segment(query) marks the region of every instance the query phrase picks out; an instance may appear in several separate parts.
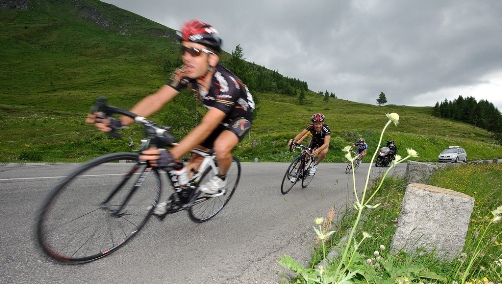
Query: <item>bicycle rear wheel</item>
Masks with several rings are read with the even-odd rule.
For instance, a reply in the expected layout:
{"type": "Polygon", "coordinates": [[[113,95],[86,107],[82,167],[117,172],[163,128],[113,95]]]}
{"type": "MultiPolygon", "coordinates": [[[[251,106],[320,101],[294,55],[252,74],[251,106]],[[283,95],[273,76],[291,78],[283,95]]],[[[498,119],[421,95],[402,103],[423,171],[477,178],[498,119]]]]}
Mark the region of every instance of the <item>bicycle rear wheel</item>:
{"type": "Polygon", "coordinates": [[[302,179],[302,188],[306,188],[310,183],[313,179],[315,175],[315,173],[311,174],[310,172],[310,168],[311,170],[313,164],[313,160],[309,158],[304,158],[306,159],[310,159],[307,161],[305,161],[304,169],[302,179]]]}
{"type": "MultiPolygon", "coordinates": [[[[227,172],[226,177],[227,184],[225,194],[218,196],[207,195],[197,190],[193,198],[193,203],[188,211],[190,219],[195,222],[201,223],[209,220],[219,213],[229,201],[233,195],[239,183],[241,172],[241,166],[239,161],[236,157],[232,157],[232,162],[227,172]]],[[[200,178],[199,185],[207,182],[213,178],[215,174],[213,167],[208,167],[200,178]]]]}
{"type": "Polygon", "coordinates": [[[45,254],[57,261],[67,263],[81,263],[95,260],[110,254],[124,245],[136,235],[144,226],[152,215],[153,209],[160,198],[161,182],[158,171],[138,163],[138,155],[133,153],[115,153],[99,157],[84,164],[75,170],[56,186],[45,200],[38,216],[36,234],[38,243],[45,254]]]}
{"type": "Polygon", "coordinates": [[[297,156],[289,166],[283,178],[281,185],[281,193],[286,195],[302,176],[301,174],[302,170],[300,169],[302,158],[302,156],[297,156]],[[291,179],[294,178],[293,180],[291,179]]]}

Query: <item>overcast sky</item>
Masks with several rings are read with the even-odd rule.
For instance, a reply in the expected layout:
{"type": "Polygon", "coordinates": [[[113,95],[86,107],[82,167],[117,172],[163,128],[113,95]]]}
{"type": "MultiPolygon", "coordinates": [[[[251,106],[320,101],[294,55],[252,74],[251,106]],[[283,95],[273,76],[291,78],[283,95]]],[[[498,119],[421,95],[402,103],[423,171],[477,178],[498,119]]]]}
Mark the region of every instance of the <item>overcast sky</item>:
{"type": "Polygon", "coordinates": [[[306,81],[310,90],[335,93],[338,98],[354,101],[375,104],[380,92],[384,92],[389,104],[416,106],[433,106],[439,101],[456,99],[459,95],[475,97],[477,101],[484,99],[492,103],[502,112],[502,1],[498,0],[408,0],[255,0],[106,0],[105,2],[135,13],[178,31],[184,22],[196,18],[213,25],[223,38],[223,49],[230,53],[240,44],[246,60],[279,72],[286,76],[306,81]]]}

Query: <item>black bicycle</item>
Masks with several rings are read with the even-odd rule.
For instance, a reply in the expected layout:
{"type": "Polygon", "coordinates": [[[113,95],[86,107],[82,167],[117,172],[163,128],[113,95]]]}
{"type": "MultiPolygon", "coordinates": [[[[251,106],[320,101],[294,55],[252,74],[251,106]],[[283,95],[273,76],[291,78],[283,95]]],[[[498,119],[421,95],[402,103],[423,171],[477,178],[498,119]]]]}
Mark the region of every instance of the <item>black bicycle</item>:
{"type": "Polygon", "coordinates": [[[296,183],[300,180],[302,181],[302,188],[306,188],[310,183],[315,176],[315,172],[312,172],[311,169],[315,163],[315,157],[311,153],[313,149],[303,145],[292,143],[290,146],[290,151],[294,151],[296,148],[300,148],[301,152],[299,156],[297,156],[289,166],[283,178],[281,186],[281,194],[287,194],[296,183]]]}
{"type": "MultiPolygon", "coordinates": [[[[150,166],[147,162],[139,160],[139,153],[112,153],[94,159],[80,166],[55,186],[43,203],[39,213],[36,228],[36,238],[44,253],[56,261],[66,263],[82,263],[92,261],[108,255],[122,247],[135,236],[147,223],[160,199],[165,175],[174,190],[168,199],[166,213],[158,216],[161,221],[169,214],[186,210],[192,221],[201,223],[209,220],[219,213],[229,201],[238,186],[241,173],[240,161],[235,156],[227,173],[227,186],[223,192],[213,195],[207,195],[199,191],[199,185],[205,183],[219,172],[214,153],[196,149],[191,151],[204,157],[198,171],[194,171],[186,186],[181,186],[173,169],[174,165],[162,169],[150,166]]],[[[96,104],[96,110],[108,115],[119,114],[133,118],[145,128],[146,137],[142,142],[141,151],[152,146],[164,148],[175,144],[168,127],[161,127],[150,121],[126,110],[107,105],[105,99],[101,97],[96,104]]]]}
{"type": "Polygon", "coordinates": [[[349,174],[351,171],[353,166],[354,168],[354,172],[358,169],[362,161],[362,156],[360,154],[356,154],[356,157],[355,155],[353,163],[349,161],[346,167],[345,172],[347,174],[349,174]]]}

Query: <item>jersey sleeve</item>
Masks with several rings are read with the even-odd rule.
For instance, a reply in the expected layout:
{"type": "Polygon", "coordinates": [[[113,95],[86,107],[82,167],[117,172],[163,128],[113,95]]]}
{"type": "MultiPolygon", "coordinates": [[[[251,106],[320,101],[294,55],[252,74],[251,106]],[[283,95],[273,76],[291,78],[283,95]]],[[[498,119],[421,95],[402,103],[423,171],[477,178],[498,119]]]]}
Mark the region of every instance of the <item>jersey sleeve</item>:
{"type": "Polygon", "coordinates": [[[328,125],[324,125],[323,127],[325,134],[326,135],[330,135],[331,133],[331,131],[328,125]]]}

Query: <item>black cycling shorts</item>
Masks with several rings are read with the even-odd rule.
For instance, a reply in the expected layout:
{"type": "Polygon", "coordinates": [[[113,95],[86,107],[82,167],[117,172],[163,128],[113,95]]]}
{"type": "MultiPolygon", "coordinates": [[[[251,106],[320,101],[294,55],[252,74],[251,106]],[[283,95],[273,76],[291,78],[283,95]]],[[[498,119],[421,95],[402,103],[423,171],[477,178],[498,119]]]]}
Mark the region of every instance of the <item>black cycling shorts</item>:
{"type": "Polygon", "coordinates": [[[247,118],[240,117],[231,121],[227,124],[219,124],[217,128],[201,143],[201,146],[212,149],[214,145],[214,142],[217,138],[224,130],[228,130],[235,134],[241,143],[242,140],[249,131],[251,127],[252,123],[247,118]]]}
{"type": "Polygon", "coordinates": [[[314,143],[314,141],[311,141],[310,146],[309,144],[309,148],[314,149],[316,149],[323,145],[323,143],[314,143]]]}

